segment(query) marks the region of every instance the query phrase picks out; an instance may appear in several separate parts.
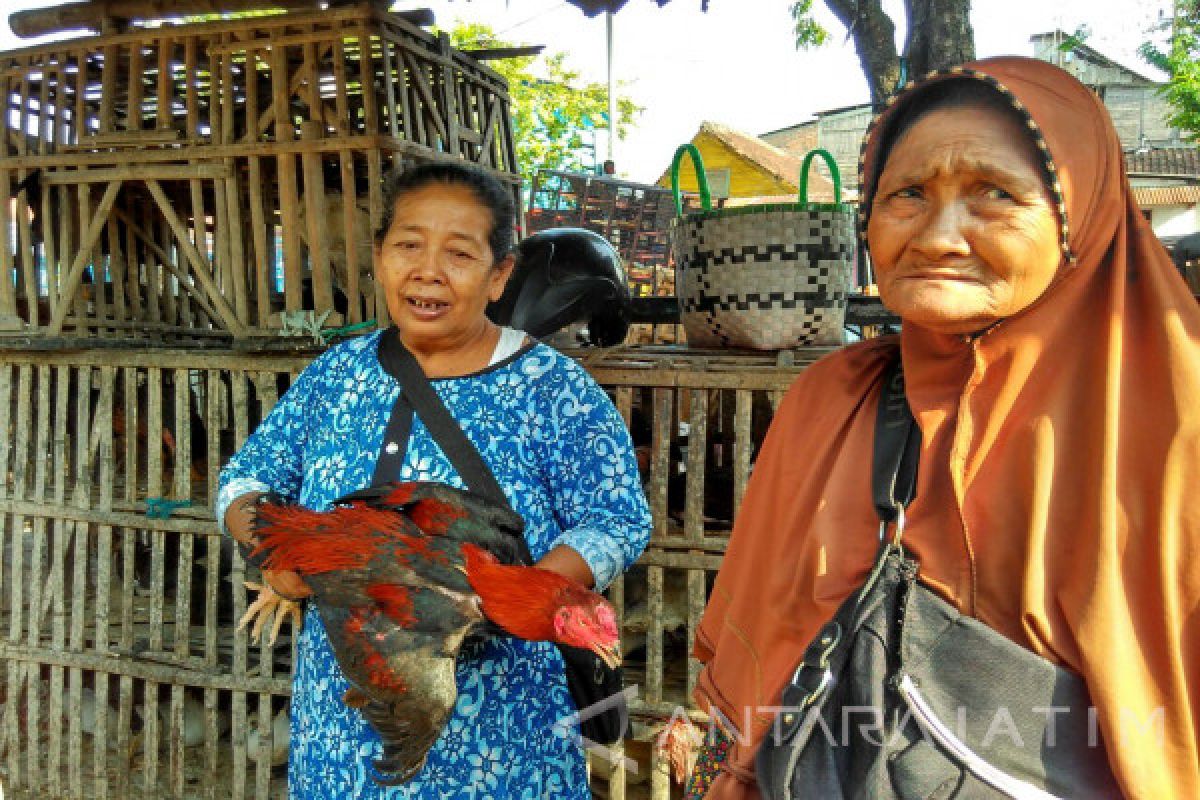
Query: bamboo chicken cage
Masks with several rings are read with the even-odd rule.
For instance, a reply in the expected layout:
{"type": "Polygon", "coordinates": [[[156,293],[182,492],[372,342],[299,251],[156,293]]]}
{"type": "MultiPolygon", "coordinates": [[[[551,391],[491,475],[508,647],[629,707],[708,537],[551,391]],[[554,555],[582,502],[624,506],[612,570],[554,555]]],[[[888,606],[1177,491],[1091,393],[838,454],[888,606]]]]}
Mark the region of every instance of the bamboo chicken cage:
{"type": "Polygon", "coordinates": [[[97,337],[225,346],[293,330],[342,327],[381,317],[370,275],[370,237],[382,218],[380,182],[387,170],[405,159],[464,158],[517,185],[506,84],[495,72],[400,16],[363,5],[326,11],[142,28],[131,32],[64,41],[0,54],[0,86],[6,99],[7,123],[0,158],[0,197],[8,197],[0,230],[0,271],[16,274],[16,284],[0,280],[0,331],[72,339],[97,337]]]}
{"type": "MultiPolygon", "coordinates": [[[[115,32],[0,54],[0,84],[7,102],[0,166],[0,276],[0,359],[0,788],[16,798],[284,798],[292,651],[289,632],[274,649],[255,645],[232,628],[247,606],[247,568],[215,527],[210,509],[219,470],[308,361],[322,328],[369,327],[386,314],[369,276],[370,236],[382,218],[381,176],[407,159],[465,158],[518,186],[506,87],[496,73],[400,16],[366,6],[115,32]]],[[[595,759],[592,774],[597,798],[674,797],[663,756],[650,745],[667,719],[688,712],[698,670],[690,647],[764,428],[785,389],[815,350],[782,365],[771,358],[630,348],[578,356],[612,395],[634,434],[656,525],[648,552],[609,592],[621,618],[628,685],[637,687],[629,733],[615,764],[595,759]]]]}

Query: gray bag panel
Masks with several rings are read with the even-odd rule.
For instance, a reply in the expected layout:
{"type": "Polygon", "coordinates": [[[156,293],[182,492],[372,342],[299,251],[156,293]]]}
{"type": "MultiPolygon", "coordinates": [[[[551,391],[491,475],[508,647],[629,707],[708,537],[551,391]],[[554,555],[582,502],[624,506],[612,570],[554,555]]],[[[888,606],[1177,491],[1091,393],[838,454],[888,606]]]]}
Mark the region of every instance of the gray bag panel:
{"type": "MultiPolygon", "coordinates": [[[[845,632],[828,665],[835,682],[810,710],[801,714],[783,712],[777,722],[779,736],[769,732],[758,753],[759,786],[769,800],[800,798],[939,798],[963,800],[1024,797],[1099,798],[1120,797],[1094,726],[1084,681],[1008,640],[979,621],[966,617],[915,580],[916,565],[888,547],[881,571],[864,595],[848,598],[833,619],[845,632]],[[975,760],[961,758],[925,729],[897,686],[903,676],[944,730],[975,760]],[[1011,791],[1001,791],[985,781],[998,772],[1011,791]]],[[[800,707],[805,691],[785,691],[781,705],[800,707]]]]}

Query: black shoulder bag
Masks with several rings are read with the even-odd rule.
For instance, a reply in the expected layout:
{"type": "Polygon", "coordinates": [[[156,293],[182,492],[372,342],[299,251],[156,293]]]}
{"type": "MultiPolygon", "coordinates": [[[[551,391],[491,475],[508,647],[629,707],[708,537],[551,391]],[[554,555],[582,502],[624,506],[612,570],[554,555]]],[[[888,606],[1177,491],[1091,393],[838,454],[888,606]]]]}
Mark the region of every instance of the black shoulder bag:
{"type": "Polygon", "coordinates": [[[915,494],[920,435],[905,396],[899,358],[885,374],[876,425],[872,475],[874,503],[881,521],[879,554],[863,585],[849,597],[810,643],[782,695],[776,722],[761,744],[756,761],[759,786],[767,800],[802,798],[886,798],[954,800],[1002,798],[1041,800],[1120,797],[1094,723],[1083,678],[1032,653],[942,600],[918,580],[919,565],[903,550],[904,510],[915,494]]]}
{"type": "MultiPolygon", "coordinates": [[[[401,341],[396,327],[385,330],[379,341],[378,354],[381,365],[401,386],[401,392],[392,410],[372,481],[373,487],[397,479],[404,460],[414,414],[419,415],[431,435],[470,490],[510,509],[510,505],[490,468],[432,387],[420,366],[401,341]]],[[[605,710],[588,714],[580,723],[581,735],[596,744],[613,744],[623,737],[628,721],[628,709],[622,689],[623,678],[620,668],[610,668],[592,651],[557,643],[564,662],[568,688],[578,710],[582,711],[603,702],[605,710]]],[[[526,564],[533,564],[526,543],[520,538],[526,564]]]]}

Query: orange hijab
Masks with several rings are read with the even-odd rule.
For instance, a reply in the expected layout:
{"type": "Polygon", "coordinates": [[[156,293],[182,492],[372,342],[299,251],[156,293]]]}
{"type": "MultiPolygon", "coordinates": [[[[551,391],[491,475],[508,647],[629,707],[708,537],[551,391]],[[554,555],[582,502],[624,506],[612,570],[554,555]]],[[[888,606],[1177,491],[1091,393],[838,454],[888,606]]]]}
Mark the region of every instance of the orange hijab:
{"type": "MultiPolygon", "coordinates": [[[[937,75],[899,95],[872,127],[863,151],[864,210],[880,171],[880,132],[897,111],[934,81],[966,77],[996,85],[1028,119],[1031,133],[1047,157],[1070,255],[1050,289],[1029,308],[1003,321],[973,342],[906,324],[900,339],[909,399],[923,434],[917,496],[909,510],[905,543],[920,562],[923,581],[945,598],[1021,645],[1085,677],[1113,769],[1127,796],[1200,799],[1200,310],[1138,209],[1126,179],[1120,143],[1102,103],[1066,72],[1041,61],[999,57],[937,75]]],[[[705,664],[696,694],[702,705],[729,719],[742,736],[708,798],[758,798],[753,778],[755,749],[773,715],[769,711],[811,637],[865,576],[876,550],[878,525],[871,504],[869,472],[879,379],[897,341],[888,338],[845,348],[805,371],[784,399],[762,450],[696,641],[696,654],[705,664]]]]}

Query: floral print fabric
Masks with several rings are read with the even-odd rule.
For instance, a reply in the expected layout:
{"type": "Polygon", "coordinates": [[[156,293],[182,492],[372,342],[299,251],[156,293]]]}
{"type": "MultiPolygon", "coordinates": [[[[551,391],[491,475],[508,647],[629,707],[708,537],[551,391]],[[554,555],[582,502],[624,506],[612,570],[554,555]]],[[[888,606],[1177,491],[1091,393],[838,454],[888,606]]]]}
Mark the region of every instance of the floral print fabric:
{"type": "Polygon", "coordinates": [[[685,788],[683,800],[703,800],[717,778],[733,744],[732,739],[718,727],[711,726],[709,735],[705,739],[685,788]]]}
{"type": "MultiPolygon", "coordinates": [[[[577,728],[566,731],[555,723],[576,711],[566,686],[561,657],[553,645],[500,637],[463,649],[457,668],[459,695],[454,714],[418,776],[404,786],[387,788],[374,785],[369,761],[382,755],[377,735],[340,698],[347,687],[314,607],[308,606],[299,638],[293,690],[288,792],[294,800],[433,798],[485,799],[588,798],[590,794],[577,728]]],[[[433,386],[493,471],[511,504],[526,520],[525,535],[535,560],[559,544],[571,545],[588,562],[600,589],[635,561],[647,544],[651,523],[628,432],[608,397],[580,366],[545,345],[536,344],[472,376],[431,381],[433,386]]],[[[377,333],[332,348],[309,366],[222,472],[216,512],[219,521],[232,499],[248,491],[272,490],[311,509],[324,509],[340,496],[370,484],[389,415],[400,388],[378,365],[377,333]]],[[[418,417],[414,422],[400,479],[463,484],[418,417]]]]}

